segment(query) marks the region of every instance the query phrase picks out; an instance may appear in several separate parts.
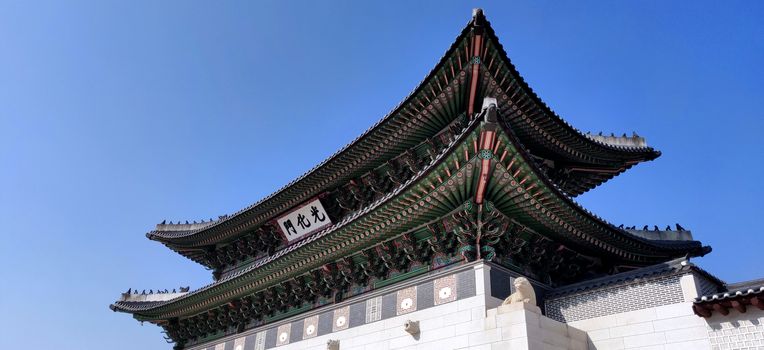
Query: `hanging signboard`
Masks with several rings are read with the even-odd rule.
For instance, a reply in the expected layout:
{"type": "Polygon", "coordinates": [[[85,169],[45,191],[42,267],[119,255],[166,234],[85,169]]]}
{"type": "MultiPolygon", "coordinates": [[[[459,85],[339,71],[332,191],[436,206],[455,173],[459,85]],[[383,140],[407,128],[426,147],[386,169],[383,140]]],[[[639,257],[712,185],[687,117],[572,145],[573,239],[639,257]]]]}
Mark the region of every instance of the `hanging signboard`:
{"type": "Polygon", "coordinates": [[[293,242],[312,233],[331,225],[333,225],[329,217],[319,199],[315,199],[281,217],[277,221],[278,225],[289,243],[293,242]]]}

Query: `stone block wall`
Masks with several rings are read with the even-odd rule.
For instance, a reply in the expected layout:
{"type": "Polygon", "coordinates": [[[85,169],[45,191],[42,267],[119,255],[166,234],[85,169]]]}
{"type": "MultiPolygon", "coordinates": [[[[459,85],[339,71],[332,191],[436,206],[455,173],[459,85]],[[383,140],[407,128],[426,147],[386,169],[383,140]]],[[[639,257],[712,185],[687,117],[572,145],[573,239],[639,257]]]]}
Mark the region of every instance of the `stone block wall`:
{"type": "Polygon", "coordinates": [[[683,302],[673,304],[647,308],[571,322],[567,325],[586,331],[589,337],[589,349],[603,350],[620,349],[671,349],[706,350],[711,349],[707,334],[705,320],[693,314],[691,302],[683,302]]]}
{"type": "Polygon", "coordinates": [[[448,270],[438,272],[385,288],[362,298],[352,299],[316,313],[307,313],[236,335],[189,347],[192,350],[320,350],[327,349],[327,341],[339,340],[338,350],[392,350],[396,349],[437,350],[547,349],[552,350],[572,349],[583,350],[587,345],[586,333],[542,316],[539,307],[512,309],[496,309],[503,299],[493,295],[498,290],[499,296],[511,292],[511,277],[505,270],[491,271],[499,268],[483,262],[477,262],[448,270]],[[403,328],[407,320],[419,321],[419,333],[412,335],[403,328]],[[492,283],[500,284],[492,288],[492,283]]]}
{"type": "Polygon", "coordinates": [[[422,320],[422,330],[428,330],[416,344],[424,344],[434,339],[445,339],[444,334],[449,332],[469,332],[473,319],[485,319],[486,302],[497,303],[485,290],[490,283],[489,267],[480,262],[439,271],[375,291],[366,295],[311,312],[306,313],[237,334],[187,347],[192,350],[248,350],[326,348],[326,342],[330,339],[340,339],[342,349],[383,349],[405,343],[412,336],[403,331],[403,324],[407,319],[422,320]],[[455,330],[457,322],[461,331],[455,330]]]}
{"type": "MultiPolygon", "coordinates": [[[[764,349],[764,311],[751,307],[744,315],[731,310],[728,316],[715,315],[707,320],[697,316],[692,312],[692,300],[710,287],[695,273],[672,274],[628,281],[545,300],[544,305],[547,316],[542,315],[538,307],[522,304],[499,306],[504,296],[512,290],[511,283],[514,274],[489,263],[475,262],[411,279],[314,312],[309,312],[242,333],[188,347],[192,350],[328,350],[327,341],[339,341],[335,350],[390,350],[403,349],[426,350],[537,350],[686,349],[699,350],[764,349]],[[419,332],[412,335],[403,328],[408,320],[418,321],[419,332]]],[[[537,291],[545,292],[545,286],[536,285],[537,291]]]]}

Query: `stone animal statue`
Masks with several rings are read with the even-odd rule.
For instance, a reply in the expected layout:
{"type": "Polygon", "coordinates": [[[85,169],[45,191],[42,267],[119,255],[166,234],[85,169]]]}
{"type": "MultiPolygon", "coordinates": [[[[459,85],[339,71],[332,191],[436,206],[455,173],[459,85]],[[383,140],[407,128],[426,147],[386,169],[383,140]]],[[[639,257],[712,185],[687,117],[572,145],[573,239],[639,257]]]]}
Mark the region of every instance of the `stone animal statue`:
{"type": "Polygon", "coordinates": [[[516,303],[527,303],[536,306],[536,297],[534,289],[526,277],[519,277],[514,280],[515,292],[505,299],[502,305],[506,305],[516,303]]]}

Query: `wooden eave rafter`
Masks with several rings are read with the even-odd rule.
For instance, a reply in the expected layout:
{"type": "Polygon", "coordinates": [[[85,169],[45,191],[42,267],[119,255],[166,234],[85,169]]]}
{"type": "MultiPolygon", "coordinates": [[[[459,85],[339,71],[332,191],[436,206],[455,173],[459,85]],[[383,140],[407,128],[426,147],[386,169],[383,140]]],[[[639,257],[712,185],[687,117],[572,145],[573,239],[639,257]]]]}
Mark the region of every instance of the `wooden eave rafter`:
{"type": "Polygon", "coordinates": [[[517,220],[539,232],[578,249],[594,252],[599,256],[614,261],[625,261],[637,266],[643,266],[687,254],[696,254],[700,247],[699,242],[686,242],[681,245],[666,244],[638,238],[614,227],[580,208],[549,182],[533,163],[530,156],[510,131],[495,126],[479,128],[476,119],[447,149],[411,179],[391,193],[332,227],[277,253],[267,259],[254,264],[231,277],[217,282],[176,300],[143,310],[116,307],[122,311],[131,312],[141,320],[187,316],[214,307],[301,274],[380,242],[446,214],[480,192],[507,216],[517,220]],[[488,129],[497,131],[488,143],[484,132],[488,129]],[[488,168],[494,169],[488,177],[483,176],[488,168]],[[493,160],[486,169],[485,159],[493,160]],[[485,179],[484,187],[480,189],[481,179],[485,179]],[[490,155],[481,151],[490,149],[490,155]]]}
{"type": "Polygon", "coordinates": [[[740,313],[746,313],[749,307],[760,310],[764,310],[764,295],[760,294],[753,294],[755,295],[740,296],[722,300],[715,300],[693,304],[693,310],[696,315],[705,318],[710,318],[715,311],[723,316],[729,316],[730,310],[734,310],[740,313]]]}
{"type": "Polygon", "coordinates": [[[479,11],[457,38],[436,66],[410,95],[389,114],[353,142],[307,173],[266,198],[234,214],[199,229],[187,231],[153,231],[148,234],[149,238],[158,241],[198,262],[199,249],[230,241],[317,194],[347,182],[433,135],[464,111],[470,112],[484,96],[496,96],[507,125],[527,147],[534,154],[550,157],[572,168],[567,180],[560,180],[553,177],[553,181],[565,181],[560,187],[567,194],[576,195],[591,189],[641,161],[653,159],[660,154],[651,148],[624,148],[607,145],[590,139],[564,121],[540,100],[515,69],[487,20],[479,11]]]}

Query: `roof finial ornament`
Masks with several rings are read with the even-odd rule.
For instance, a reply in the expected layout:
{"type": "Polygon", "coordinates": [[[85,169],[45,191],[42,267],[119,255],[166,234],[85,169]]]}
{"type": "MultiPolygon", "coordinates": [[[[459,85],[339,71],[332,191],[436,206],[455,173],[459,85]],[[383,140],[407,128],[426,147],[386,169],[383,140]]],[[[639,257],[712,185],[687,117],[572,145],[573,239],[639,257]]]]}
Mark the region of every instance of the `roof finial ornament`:
{"type": "Polygon", "coordinates": [[[473,8],[472,13],[473,20],[477,21],[480,18],[484,17],[483,10],[482,8],[473,8]]]}

